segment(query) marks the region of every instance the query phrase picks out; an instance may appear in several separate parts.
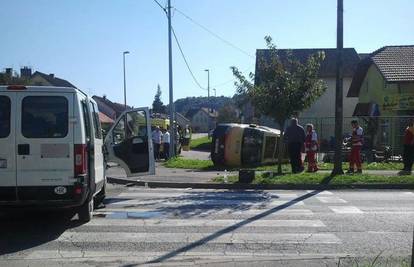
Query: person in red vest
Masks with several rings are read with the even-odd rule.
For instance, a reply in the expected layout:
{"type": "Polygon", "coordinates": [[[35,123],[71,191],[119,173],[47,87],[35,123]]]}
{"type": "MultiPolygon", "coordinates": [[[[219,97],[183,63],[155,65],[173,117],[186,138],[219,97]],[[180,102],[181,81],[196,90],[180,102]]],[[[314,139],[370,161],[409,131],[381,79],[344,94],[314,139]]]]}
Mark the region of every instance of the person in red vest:
{"type": "Polygon", "coordinates": [[[412,167],[414,160],[414,123],[413,119],[410,119],[407,127],[404,132],[403,147],[403,158],[404,168],[399,173],[399,175],[411,175],[412,167]]]}
{"type": "Polygon", "coordinates": [[[357,120],[353,120],[351,123],[352,127],[351,148],[351,152],[349,160],[349,169],[347,173],[350,174],[354,173],[354,168],[356,165],[357,171],[355,172],[359,173],[363,173],[362,172],[361,148],[363,144],[363,131],[362,127],[360,127],[357,120]]]}
{"type": "Polygon", "coordinates": [[[317,134],[312,124],[307,124],[306,127],[305,148],[305,150],[308,162],[308,168],[307,172],[317,172],[318,170],[316,159],[316,155],[318,148],[318,139],[317,134]]]}

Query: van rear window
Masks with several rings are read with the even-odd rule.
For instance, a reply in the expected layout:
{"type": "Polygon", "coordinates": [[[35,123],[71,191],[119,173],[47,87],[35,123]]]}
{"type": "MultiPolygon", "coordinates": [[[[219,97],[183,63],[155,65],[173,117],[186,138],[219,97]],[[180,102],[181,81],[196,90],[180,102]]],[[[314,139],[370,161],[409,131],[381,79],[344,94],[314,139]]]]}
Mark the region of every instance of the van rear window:
{"type": "Polygon", "coordinates": [[[4,138],[10,135],[10,115],[11,105],[10,100],[8,97],[4,96],[0,96],[0,138],[4,138]]]}
{"type": "Polygon", "coordinates": [[[23,99],[22,106],[22,135],[28,138],[62,138],[66,136],[68,132],[68,102],[65,97],[55,96],[28,96],[23,99]]]}

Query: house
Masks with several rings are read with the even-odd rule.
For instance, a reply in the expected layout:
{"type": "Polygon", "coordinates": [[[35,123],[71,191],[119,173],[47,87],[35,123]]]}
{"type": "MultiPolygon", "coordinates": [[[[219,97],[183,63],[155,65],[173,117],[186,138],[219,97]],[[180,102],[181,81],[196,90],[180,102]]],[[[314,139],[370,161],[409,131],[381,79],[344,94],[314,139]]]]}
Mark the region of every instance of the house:
{"type": "Polygon", "coordinates": [[[31,70],[28,68],[24,68],[22,69],[21,70],[21,77],[26,77],[26,76],[30,77],[28,81],[28,85],[42,86],[46,86],[67,87],[71,87],[76,88],[76,86],[75,86],[66,80],[57,77],[53,74],[47,74],[37,71],[30,75],[31,70]]]}
{"type": "Polygon", "coordinates": [[[408,118],[403,116],[414,116],[414,45],[408,45],[404,46],[386,46],[375,51],[363,59],[358,65],[347,96],[353,98],[358,98],[358,103],[354,109],[353,115],[359,117],[372,120],[380,116],[376,130],[379,132],[375,141],[378,143],[389,144],[395,149],[400,149],[401,140],[408,118]]]}
{"type": "Polygon", "coordinates": [[[210,130],[215,128],[217,123],[218,111],[207,108],[201,108],[199,109],[191,109],[187,112],[186,117],[190,119],[191,123],[191,126],[194,132],[207,132],[210,130]]]}
{"type": "Polygon", "coordinates": [[[175,119],[177,123],[180,127],[184,129],[187,126],[185,125],[190,125],[191,123],[189,119],[187,118],[182,114],[178,112],[176,112],[175,115],[175,119]]]}
{"type": "MultiPolygon", "coordinates": [[[[277,53],[282,62],[286,62],[289,54],[301,62],[305,63],[311,55],[320,52],[324,52],[325,57],[321,64],[319,72],[319,78],[325,82],[327,88],[324,94],[317,100],[313,103],[311,107],[305,110],[299,114],[299,118],[326,118],[335,116],[335,103],[336,77],[336,49],[325,48],[315,49],[278,49],[277,53]]],[[[360,58],[354,48],[344,48],[343,53],[343,90],[344,97],[343,108],[344,106],[343,115],[345,117],[351,117],[358,100],[356,97],[346,97],[350,85],[356,68],[360,60],[360,58]]],[[[256,53],[255,85],[260,84],[260,77],[261,73],[259,60],[271,58],[270,49],[258,49],[256,53]]],[[[244,114],[246,119],[248,118],[247,114],[244,114]]],[[[276,125],[268,125],[273,127],[276,125]]]]}

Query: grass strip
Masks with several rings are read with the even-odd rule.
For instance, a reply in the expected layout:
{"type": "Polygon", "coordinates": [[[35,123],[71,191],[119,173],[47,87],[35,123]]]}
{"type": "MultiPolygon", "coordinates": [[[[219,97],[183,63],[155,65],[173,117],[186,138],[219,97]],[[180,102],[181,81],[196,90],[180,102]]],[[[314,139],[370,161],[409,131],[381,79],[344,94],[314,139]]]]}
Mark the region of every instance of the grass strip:
{"type": "MultiPolygon", "coordinates": [[[[255,178],[251,184],[285,184],[300,185],[305,184],[314,185],[321,184],[329,178],[329,175],[321,173],[307,173],[294,174],[289,173],[282,175],[274,175],[274,176],[264,173],[256,174],[255,178]]],[[[330,180],[329,184],[338,185],[367,184],[414,184],[414,175],[406,176],[389,176],[366,174],[354,174],[352,175],[343,175],[337,176],[330,180]]],[[[227,183],[238,183],[238,176],[227,176],[227,183]]],[[[224,183],[224,177],[220,176],[213,179],[213,182],[220,183],[224,183]]]]}

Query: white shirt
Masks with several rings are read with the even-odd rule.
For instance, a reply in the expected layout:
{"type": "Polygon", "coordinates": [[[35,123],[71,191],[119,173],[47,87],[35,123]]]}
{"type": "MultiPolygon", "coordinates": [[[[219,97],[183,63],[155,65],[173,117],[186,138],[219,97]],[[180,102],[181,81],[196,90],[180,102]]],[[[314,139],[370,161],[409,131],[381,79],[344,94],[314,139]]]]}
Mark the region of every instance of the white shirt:
{"type": "Polygon", "coordinates": [[[164,143],[170,143],[170,134],[168,131],[164,133],[162,137],[163,144],[164,143]]]}

